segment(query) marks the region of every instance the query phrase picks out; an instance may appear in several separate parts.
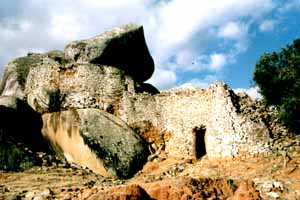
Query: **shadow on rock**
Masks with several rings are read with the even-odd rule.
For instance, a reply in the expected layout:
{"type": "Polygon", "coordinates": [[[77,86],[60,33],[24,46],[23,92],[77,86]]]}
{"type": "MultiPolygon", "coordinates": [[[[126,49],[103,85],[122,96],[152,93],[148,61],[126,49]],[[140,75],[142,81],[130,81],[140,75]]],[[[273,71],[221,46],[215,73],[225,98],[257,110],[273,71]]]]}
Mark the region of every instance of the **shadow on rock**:
{"type": "Polygon", "coordinates": [[[41,133],[42,121],[41,116],[30,108],[26,103],[14,97],[1,97],[0,112],[0,169],[5,170],[12,170],[16,171],[30,168],[31,167],[40,164],[41,160],[35,157],[35,152],[41,151],[45,152],[50,153],[49,145],[45,141],[41,133]]]}

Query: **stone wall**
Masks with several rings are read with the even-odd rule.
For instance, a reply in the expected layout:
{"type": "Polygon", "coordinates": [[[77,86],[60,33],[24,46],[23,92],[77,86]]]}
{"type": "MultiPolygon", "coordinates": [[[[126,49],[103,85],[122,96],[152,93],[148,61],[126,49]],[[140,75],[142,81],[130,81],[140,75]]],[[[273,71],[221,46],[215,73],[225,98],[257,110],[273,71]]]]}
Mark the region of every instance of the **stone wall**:
{"type": "Polygon", "coordinates": [[[235,102],[237,97],[227,86],[222,83],[217,83],[206,90],[200,89],[175,89],[163,92],[157,95],[137,94],[132,94],[128,93],[123,98],[120,109],[120,117],[130,125],[135,127],[138,126],[142,127],[145,122],[150,122],[162,134],[167,134],[168,136],[165,141],[165,149],[170,155],[184,157],[195,157],[197,145],[196,133],[194,131],[204,125],[205,129],[205,146],[207,154],[210,158],[220,158],[255,155],[269,150],[268,140],[270,141],[268,129],[260,119],[252,120],[247,116],[239,112],[239,107],[238,102],[235,102]]]}

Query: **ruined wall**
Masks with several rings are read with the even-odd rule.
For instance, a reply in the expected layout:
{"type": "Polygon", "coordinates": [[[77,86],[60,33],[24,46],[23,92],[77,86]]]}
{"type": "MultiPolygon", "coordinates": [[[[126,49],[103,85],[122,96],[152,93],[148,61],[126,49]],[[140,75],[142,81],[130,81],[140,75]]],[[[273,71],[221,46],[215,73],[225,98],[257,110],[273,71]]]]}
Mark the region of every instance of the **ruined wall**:
{"type": "Polygon", "coordinates": [[[206,144],[208,154],[212,157],[228,157],[256,155],[257,154],[267,152],[269,149],[268,141],[270,141],[270,134],[266,126],[260,119],[252,120],[247,115],[243,115],[239,110],[239,103],[235,94],[223,84],[218,84],[210,88],[213,95],[212,102],[212,107],[210,115],[208,116],[209,120],[207,131],[206,144]]]}
{"type": "Polygon", "coordinates": [[[236,101],[235,94],[222,83],[219,83],[206,90],[198,89],[175,89],[163,92],[157,95],[135,94],[127,94],[123,99],[120,110],[120,117],[130,125],[138,126],[143,126],[143,122],[149,122],[163,134],[169,134],[165,145],[165,150],[171,155],[183,157],[195,157],[196,140],[195,129],[200,128],[203,124],[205,127],[205,146],[207,154],[210,158],[227,157],[231,158],[233,157],[247,155],[245,156],[254,155],[270,150],[267,143],[269,140],[269,133],[267,128],[263,122],[259,120],[253,120],[239,112],[239,106],[236,101]]]}

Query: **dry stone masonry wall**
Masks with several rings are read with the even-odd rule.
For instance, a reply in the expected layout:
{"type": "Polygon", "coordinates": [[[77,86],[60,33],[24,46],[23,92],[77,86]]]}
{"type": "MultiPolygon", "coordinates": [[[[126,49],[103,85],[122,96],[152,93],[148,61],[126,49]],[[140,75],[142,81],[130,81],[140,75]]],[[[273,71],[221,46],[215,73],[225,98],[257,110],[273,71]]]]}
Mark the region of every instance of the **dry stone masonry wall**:
{"type": "Polygon", "coordinates": [[[238,105],[234,105],[235,94],[224,83],[217,83],[206,90],[200,89],[183,89],[166,91],[156,95],[138,94],[130,95],[129,93],[123,100],[120,111],[120,117],[129,124],[143,126],[143,123],[149,122],[163,134],[169,133],[168,141],[166,141],[166,151],[171,155],[185,157],[195,157],[195,149],[198,145],[194,129],[203,126],[205,127],[205,146],[207,154],[210,158],[230,158],[240,156],[249,156],[267,152],[270,148],[267,141],[270,141],[268,129],[262,121],[253,121],[238,111],[238,105]]]}

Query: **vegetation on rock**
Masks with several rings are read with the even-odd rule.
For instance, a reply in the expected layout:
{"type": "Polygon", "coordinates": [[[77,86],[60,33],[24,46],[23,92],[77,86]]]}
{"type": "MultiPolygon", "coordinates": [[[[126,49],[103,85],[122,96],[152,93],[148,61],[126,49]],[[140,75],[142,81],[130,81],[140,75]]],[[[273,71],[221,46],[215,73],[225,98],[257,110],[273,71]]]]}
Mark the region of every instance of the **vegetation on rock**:
{"type": "Polygon", "coordinates": [[[18,74],[18,76],[17,78],[19,82],[23,88],[25,87],[26,79],[31,67],[35,65],[39,62],[41,57],[37,54],[28,54],[28,56],[24,57],[17,58],[14,62],[16,66],[18,74]]]}

